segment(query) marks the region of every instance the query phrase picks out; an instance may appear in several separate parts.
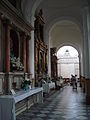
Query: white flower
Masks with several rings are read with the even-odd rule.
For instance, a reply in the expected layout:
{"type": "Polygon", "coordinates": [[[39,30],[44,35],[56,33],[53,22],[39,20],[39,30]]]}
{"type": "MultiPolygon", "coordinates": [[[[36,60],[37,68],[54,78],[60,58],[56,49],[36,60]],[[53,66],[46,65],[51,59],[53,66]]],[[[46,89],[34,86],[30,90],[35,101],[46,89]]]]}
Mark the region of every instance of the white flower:
{"type": "Polygon", "coordinates": [[[19,70],[23,70],[24,68],[23,64],[21,62],[19,56],[18,58],[14,57],[12,57],[10,58],[11,64],[12,67],[16,67],[18,71],[19,70]]]}

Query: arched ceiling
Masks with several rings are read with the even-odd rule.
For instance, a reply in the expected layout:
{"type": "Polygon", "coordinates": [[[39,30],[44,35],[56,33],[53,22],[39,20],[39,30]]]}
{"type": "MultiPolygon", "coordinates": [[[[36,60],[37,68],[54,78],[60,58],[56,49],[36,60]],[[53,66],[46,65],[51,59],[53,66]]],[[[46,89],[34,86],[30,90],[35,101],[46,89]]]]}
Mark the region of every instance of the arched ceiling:
{"type": "MultiPolygon", "coordinates": [[[[78,50],[81,55],[81,58],[82,59],[82,34],[81,32],[83,31],[83,18],[82,11],[83,7],[88,5],[88,2],[90,5],[90,0],[21,0],[22,2],[21,4],[22,12],[26,19],[33,25],[34,21],[34,16],[36,9],[38,12],[40,8],[41,9],[43,10],[43,16],[45,24],[45,42],[47,43],[48,47],[49,54],[50,52],[50,46],[53,47],[57,47],[57,49],[62,46],[65,45],[70,45],[74,47],[78,50]],[[64,22],[66,19],[66,23],[64,22]],[[63,22],[60,22],[61,21],[63,22]],[[67,22],[68,21],[70,22],[67,22]]],[[[49,66],[49,72],[50,70],[50,64],[49,66]]],[[[82,60],[81,59],[81,65],[82,64],[82,60]]]]}
{"type": "Polygon", "coordinates": [[[32,9],[32,8],[36,0],[22,0],[21,4],[22,12],[26,19],[30,22],[31,16],[32,11],[31,13],[32,9]]]}
{"type": "MultiPolygon", "coordinates": [[[[67,20],[72,19],[70,20],[76,23],[77,23],[78,27],[80,28],[79,30],[83,31],[82,30],[83,19],[82,16],[82,11],[83,7],[88,5],[88,0],[22,0],[22,11],[24,15],[29,22],[31,22],[32,18],[34,21],[34,16],[36,9],[38,12],[40,8],[41,9],[43,10],[43,15],[45,23],[45,39],[47,40],[52,38],[49,38],[49,33],[53,25],[61,20],[67,20]]],[[[81,41],[81,33],[79,32],[80,33],[78,39],[73,43],[77,43],[78,45],[81,41]],[[80,37],[80,40],[79,38],[80,37]],[[79,39],[79,42],[78,40],[79,39]]],[[[55,34],[52,34],[52,36],[50,34],[50,37],[55,37],[56,36],[53,36],[55,34]]],[[[56,27],[57,30],[60,26],[61,27],[60,23],[58,27],[56,27]]],[[[54,42],[54,39],[53,39],[51,44],[55,43],[54,42]]],[[[77,29],[77,32],[75,28],[75,33],[76,31],[78,36],[78,31],[77,29]]],[[[70,40],[72,39],[68,38],[69,41],[66,43],[70,42],[70,40]]],[[[71,26],[71,24],[68,24],[68,26],[70,25],[69,29],[71,26]]],[[[72,35],[74,32],[73,30],[73,32],[71,31],[72,35]]],[[[76,36],[73,40],[76,40],[76,36]]],[[[73,27],[76,27],[74,26],[71,28],[74,29],[73,27]]],[[[55,30],[54,28],[53,32],[55,30]]],[[[56,29],[55,33],[57,31],[56,29]]],[[[57,34],[59,34],[58,32],[57,34]]]]}
{"type": "Polygon", "coordinates": [[[56,47],[57,49],[57,50],[61,47],[65,45],[69,45],[75,47],[79,52],[80,53],[81,53],[82,47],[82,34],[80,29],[77,24],[74,23],[70,21],[64,20],[62,21],[61,21],[55,24],[52,28],[49,34],[50,36],[50,47],[56,47]]]}
{"type": "Polygon", "coordinates": [[[21,4],[22,12],[25,18],[30,22],[32,22],[32,17],[34,17],[35,12],[38,6],[42,0],[22,0],[21,4]]]}
{"type": "Polygon", "coordinates": [[[32,15],[33,9],[35,13],[36,8],[38,10],[42,8],[43,10],[43,14],[45,22],[45,26],[47,27],[50,23],[51,22],[61,17],[72,17],[76,19],[81,23],[82,23],[82,16],[81,18],[82,12],[81,14],[82,10],[82,7],[86,5],[87,5],[87,0],[22,0],[22,11],[24,15],[29,22],[30,22],[32,15]]]}
{"type": "Polygon", "coordinates": [[[83,1],[85,0],[43,0],[40,4],[38,8],[38,9],[42,8],[43,9],[43,13],[45,21],[46,24],[44,25],[48,26],[50,23],[50,22],[54,21],[54,20],[59,18],[62,17],[71,17],[77,20],[82,24],[82,7],[87,4],[86,1],[87,0],[83,1]]]}

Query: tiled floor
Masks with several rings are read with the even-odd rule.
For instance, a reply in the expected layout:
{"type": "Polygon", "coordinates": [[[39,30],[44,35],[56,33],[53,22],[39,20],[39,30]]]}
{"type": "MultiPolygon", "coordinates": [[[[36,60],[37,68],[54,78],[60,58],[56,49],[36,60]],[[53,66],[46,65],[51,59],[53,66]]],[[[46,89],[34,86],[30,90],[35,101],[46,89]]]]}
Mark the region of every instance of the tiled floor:
{"type": "Polygon", "coordinates": [[[54,94],[47,98],[46,99],[43,104],[39,104],[35,105],[28,110],[27,110],[19,115],[18,117],[17,115],[17,120],[90,120],[90,105],[86,105],[85,102],[85,96],[81,89],[80,90],[79,86],[77,90],[74,89],[74,91],[71,86],[66,86],[64,89],[56,91],[54,94]]]}

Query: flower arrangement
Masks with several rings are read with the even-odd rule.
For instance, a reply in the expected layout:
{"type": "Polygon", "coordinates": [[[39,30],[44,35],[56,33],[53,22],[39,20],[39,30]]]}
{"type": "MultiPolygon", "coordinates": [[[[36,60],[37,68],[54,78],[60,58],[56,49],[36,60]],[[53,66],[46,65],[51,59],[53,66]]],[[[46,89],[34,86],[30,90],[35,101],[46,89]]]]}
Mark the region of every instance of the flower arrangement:
{"type": "Polygon", "coordinates": [[[21,84],[21,88],[26,90],[26,92],[28,88],[29,90],[31,86],[31,80],[30,79],[26,79],[24,77],[21,84]]]}
{"type": "Polygon", "coordinates": [[[19,56],[18,58],[14,57],[11,57],[10,60],[11,66],[11,70],[16,70],[20,71],[18,70],[22,71],[24,68],[23,64],[21,62],[19,56]]]}

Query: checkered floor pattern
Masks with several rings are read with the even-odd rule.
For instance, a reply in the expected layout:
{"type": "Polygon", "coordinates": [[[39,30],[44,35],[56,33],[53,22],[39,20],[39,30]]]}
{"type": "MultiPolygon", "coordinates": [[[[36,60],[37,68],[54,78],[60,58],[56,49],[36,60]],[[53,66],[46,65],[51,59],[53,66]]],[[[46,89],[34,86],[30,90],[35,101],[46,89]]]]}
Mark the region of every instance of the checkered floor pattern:
{"type": "Polygon", "coordinates": [[[66,86],[62,89],[57,91],[50,96],[45,98],[44,103],[40,104],[37,104],[33,106],[28,110],[24,111],[24,112],[17,116],[17,120],[90,120],[90,105],[86,105],[85,100],[85,95],[82,91],[81,88],[78,87],[77,90],[73,90],[71,86],[66,86]]]}

